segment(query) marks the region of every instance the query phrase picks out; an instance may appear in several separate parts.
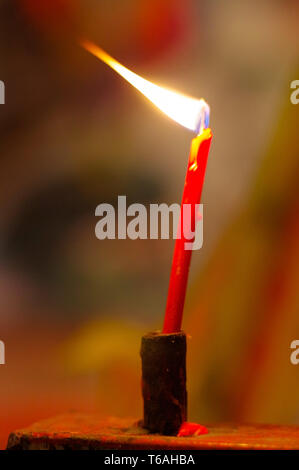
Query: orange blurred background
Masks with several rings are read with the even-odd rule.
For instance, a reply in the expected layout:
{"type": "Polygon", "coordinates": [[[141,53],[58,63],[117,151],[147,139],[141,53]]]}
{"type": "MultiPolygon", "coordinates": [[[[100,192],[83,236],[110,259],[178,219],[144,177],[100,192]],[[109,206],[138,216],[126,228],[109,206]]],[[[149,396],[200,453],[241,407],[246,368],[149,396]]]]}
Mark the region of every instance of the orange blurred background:
{"type": "Polygon", "coordinates": [[[299,337],[298,306],[299,257],[298,190],[298,107],[290,103],[290,82],[298,78],[298,3],[294,0],[229,0],[221,3],[215,0],[115,0],[43,0],[2,0],[0,7],[0,78],[5,84],[6,103],[0,107],[1,187],[0,339],[6,343],[6,364],[0,366],[0,447],[4,448],[10,431],[65,410],[98,411],[110,415],[139,417],[141,410],[139,343],[142,334],[162,326],[174,240],[97,240],[94,233],[96,206],[103,202],[116,204],[118,195],[127,195],[128,203],[180,202],[192,134],[160,113],[123,80],[77,45],[78,36],[94,41],[135,72],[151,80],[193,96],[204,97],[211,107],[211,125],[214,136],[204,188],[204,247],[194,252],[183,327],[190,336],[188,360],[189,419],[207,422],[229,420],[286,423],[299,423],[299,368],[290,363],[290,342],[299,337]]]}

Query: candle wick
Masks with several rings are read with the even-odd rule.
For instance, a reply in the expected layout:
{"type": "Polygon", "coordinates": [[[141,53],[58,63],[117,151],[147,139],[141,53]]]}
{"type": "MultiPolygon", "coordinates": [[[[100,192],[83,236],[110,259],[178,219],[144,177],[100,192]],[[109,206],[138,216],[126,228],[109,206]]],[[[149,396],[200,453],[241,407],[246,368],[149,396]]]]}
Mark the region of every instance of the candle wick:
{"type": "Polygon", "coordinates": [[[196,133],[199,135],[206,129],[209,127],[210,115],[210,108],[209,106],[204,99],[200,99],[202,105],[198,114],[198,119],[196,129],[196,133]]]}

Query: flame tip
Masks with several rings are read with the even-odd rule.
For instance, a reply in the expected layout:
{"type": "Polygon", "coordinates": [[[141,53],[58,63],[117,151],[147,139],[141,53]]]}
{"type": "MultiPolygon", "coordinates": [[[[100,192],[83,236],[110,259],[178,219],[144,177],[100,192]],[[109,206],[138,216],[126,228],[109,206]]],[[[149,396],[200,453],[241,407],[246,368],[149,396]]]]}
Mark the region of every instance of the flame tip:
{"type": "Polygon", "coordinates": [[[199,99],[192,98],[171,90],[159,86],[143,78],[130,70],[121,64],[102,49],[90,41],[83,38],[79,38],[79,44],[85,49],[108,65],[145,96],[157,107],[169,117],[185,127],[199,134],[201,132],[209,126],[209,120],[210,110],[209,106],[203,98],[199,99]]]}

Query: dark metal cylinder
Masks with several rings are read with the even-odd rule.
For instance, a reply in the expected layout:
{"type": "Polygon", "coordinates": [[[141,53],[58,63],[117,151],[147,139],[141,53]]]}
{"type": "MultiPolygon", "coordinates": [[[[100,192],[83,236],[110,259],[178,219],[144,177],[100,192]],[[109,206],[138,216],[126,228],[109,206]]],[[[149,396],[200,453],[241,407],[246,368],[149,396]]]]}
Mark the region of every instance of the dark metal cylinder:
{"type": "Polygon", "coordinates": [[[142,338],[141,350],[142,370],[142,391],[144,403],[144,411],[143,426],[151,432],[167,435],[176,435],[182,423],[187,420],[187,402],[186,379],[186,336],[184,332],[169,334],[163,334],[159,332],[147,333],[142,338]]]}

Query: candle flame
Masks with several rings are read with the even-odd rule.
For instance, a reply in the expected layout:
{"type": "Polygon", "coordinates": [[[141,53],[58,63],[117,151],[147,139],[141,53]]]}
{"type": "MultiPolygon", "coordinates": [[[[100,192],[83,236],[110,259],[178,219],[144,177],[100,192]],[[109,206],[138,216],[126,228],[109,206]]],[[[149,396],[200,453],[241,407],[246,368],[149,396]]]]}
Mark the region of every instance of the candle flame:
{"type": "Polygon", "coordinates": [[[81,46],[108,65],[145,96],[157,107],[169,117],[178,123],[191,130],[197,133],[201,133],[209,124],[209,117],[210,109],[207,103],[202,99],[196,99],[179,93],[157,85],[141,77],[121,64],[102,49],[90,41],[84,40],[80,42],[81,46]]]}

